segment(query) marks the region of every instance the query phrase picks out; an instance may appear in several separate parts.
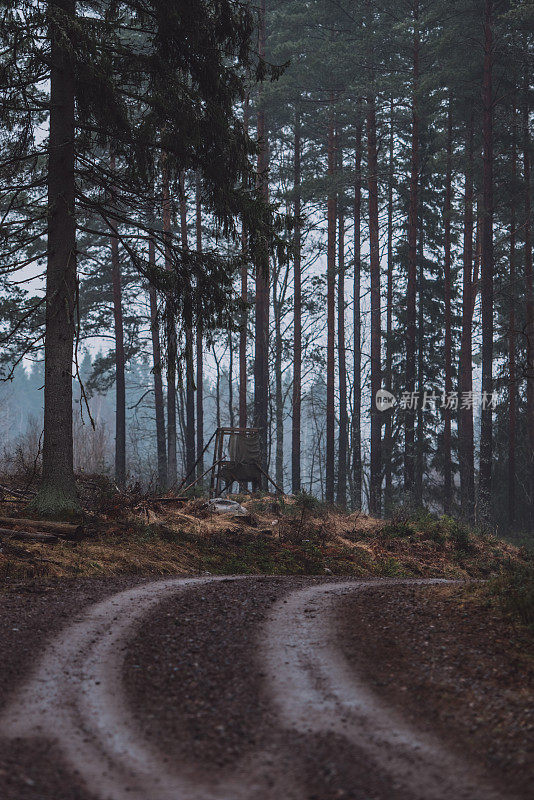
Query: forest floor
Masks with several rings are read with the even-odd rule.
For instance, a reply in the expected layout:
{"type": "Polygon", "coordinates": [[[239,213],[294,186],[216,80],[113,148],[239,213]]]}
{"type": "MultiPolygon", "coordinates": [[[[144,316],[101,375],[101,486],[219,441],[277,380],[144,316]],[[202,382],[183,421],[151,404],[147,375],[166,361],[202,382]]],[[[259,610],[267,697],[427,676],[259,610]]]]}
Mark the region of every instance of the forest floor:
{"type": "Polygon", "coordinates": [[[81,481],[82,498],[86,513],[81,525],[50,533],[48,523],[42,523],[41,537],[46,534],[47,541],[35,541],[34,531],[39,530],[39,520],[27,520],[26,499],[12,483],[9,489],[6,481],[0,497],[0,579],[9,583],[36,579],[126,575],[233,574],[326,575],[414,577],[485,578],[497,574],[508,566],[528,565],[532,555],[492,535],[473,531],[450,518],[421,514],[415,517],[399,515],[390,521],[378,520],[359,512],[348,513],[303,499],[233,495],[247,511],[247,516],[231,517],[213,512],[202,498],[180,501],[168,496],[159,498],[132,491],[125,493],[115,491],[107,481],[97,477],[81,481]]]}

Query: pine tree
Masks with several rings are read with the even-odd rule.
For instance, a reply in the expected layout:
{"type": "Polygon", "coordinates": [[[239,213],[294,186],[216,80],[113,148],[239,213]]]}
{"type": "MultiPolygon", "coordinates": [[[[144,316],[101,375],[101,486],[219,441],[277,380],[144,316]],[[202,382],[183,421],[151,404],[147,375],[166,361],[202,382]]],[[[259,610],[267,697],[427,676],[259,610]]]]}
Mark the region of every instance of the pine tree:
{"type": "MultiPolygon", "coordinates": [[[[494,273],[493,234],[493,105],[493,0],[485,0],[484,11],[484,67],[482,91],[483,111],[483,210],[481,268],[482,340],[482,396],[488,401],[493,395],[493,302],[494,290],[493,285],[494,273]]],[[[481,518],[486,520],[490,519],[493,440],[492,405],[489,401],[481,409],[480,464],[478,507],[481,518]]]]}

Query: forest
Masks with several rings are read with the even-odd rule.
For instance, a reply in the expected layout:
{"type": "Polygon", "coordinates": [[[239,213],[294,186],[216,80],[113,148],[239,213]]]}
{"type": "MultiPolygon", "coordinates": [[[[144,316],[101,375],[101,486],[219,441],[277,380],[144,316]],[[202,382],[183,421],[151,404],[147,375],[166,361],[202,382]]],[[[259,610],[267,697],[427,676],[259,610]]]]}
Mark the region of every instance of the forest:
{"type": "Polygon", "coordinates": [[[532,800],[534,780],[534,445],[533,120],[534,0],[0,0],[0,799],[28,800],[532,800]]]}
{"type": "Polygon", "coordinates": [[[211,460],[210,437],[220,425],[259,428],[263,468],[285,492],[309,492],[327,503],[386,517],[399,507],[424,508],[506,531],[530,531],[534,522],[534,314],[531,214],[533,5],[525,0],[394,0],[221,3],[101,2],[2,2],[1,29],[1,334],[3,470],[32,463],[41,477],[33,508],[51,514],[76,512],[75,471],[109,473],[120,487],[137,482],[161,491],[175,491],[184,476],[201,475],[211,460]]]}

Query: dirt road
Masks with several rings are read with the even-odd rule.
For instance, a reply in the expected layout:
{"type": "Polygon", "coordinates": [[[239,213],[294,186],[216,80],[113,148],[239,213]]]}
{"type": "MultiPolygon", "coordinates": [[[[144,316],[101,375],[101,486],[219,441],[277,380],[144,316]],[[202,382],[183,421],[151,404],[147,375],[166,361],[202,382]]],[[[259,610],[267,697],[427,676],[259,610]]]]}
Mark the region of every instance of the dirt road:
{"type": "Polygon", "coordinates": [[[4,693],[0,721],[0,791],[9,800],[91,800],[294,800],[360,799],[483,800],[520,796],[509,793],[473,762],[452,751],[427,727],[423,733],[377,696],[339,650],[340,609],[348,596],[398,585],[399,581],[331,581],[304,579],[202,577],[164,580],[131,586],[90,604],[71,598],[56,606],[67,616],[64,627],[45,644],[45,636],[17,645],[10,662],[13,687],[4,693]]]}

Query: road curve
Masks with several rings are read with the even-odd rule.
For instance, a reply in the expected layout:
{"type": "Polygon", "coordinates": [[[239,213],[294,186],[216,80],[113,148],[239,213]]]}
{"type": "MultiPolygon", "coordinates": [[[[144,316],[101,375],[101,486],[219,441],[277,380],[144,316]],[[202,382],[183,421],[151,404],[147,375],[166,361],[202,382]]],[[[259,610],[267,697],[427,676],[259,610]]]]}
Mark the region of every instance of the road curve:
{"type": "MultiPolygon", "coordinates": [[[[156,612],[158,602],[201,585],[238,578],[204,578],[162,580],[123,591],[87,609],[51,643],[29,681],[16,693],[0,718],[0,735],[11,738],[45,738],[57,744],[69,766],[94,797],[104,800],[265,800],[307,798],[295,775],[277,767],[275,756],[260,747],[231,770],[210,776],[191,763],[173,763],[138,731],[123,687],[122,672],[125,647],[141,618],[156,612]]],[[[333,617],[336,599],[344,593],[364,591],[377,583],[354,580],[316,584],[290,593],[274,605],[265,624],[258,633],[257,667],[264,675],[264,688],[280,727],[303,735],[324,734],[343,738],[368,759],[369,768],[387,772],[403,796],[425,800],[496,800],[503,797],[469,766],[450,754],[437,739],[417,733],[378,699],[354,673],[336,647],[333,617]]],[[[381,581],[382,587],[400,581],[381,581]]],[[[355,797],[348,786],[346,797],[355,797]]]]}

